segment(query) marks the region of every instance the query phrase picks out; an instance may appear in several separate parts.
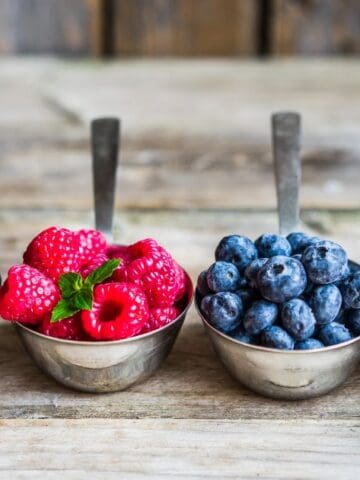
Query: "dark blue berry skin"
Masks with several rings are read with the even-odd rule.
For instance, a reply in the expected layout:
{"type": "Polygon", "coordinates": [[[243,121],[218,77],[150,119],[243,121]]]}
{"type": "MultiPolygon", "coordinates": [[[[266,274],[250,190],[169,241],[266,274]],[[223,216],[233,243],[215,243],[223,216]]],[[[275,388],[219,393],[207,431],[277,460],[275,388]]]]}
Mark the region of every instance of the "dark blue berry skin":
{"type": "Polygon", "coordinates": [[[347,257],[346,253],[341,246],[331,241],[321,241],[306,248],[302,255],[302,263],[310,280],[316,284],[327,284],[335,282],[341,279],[342,275],[347,264],[347,257]]]}
{"type": "Polygon", "coordinates": [[[248,282],[249,286],[253,288],[257,288],[257,276],[260,269],[263,265],[267,262],[268,258],[257,258],[250,263],[245,270],[245,276],[248,282]]]}
{"type": "Polygon", "coordinates": [[[333,322],[339,313],[342,303],[342,297],[339,289],[333,284],[316,286],[308,296],[307,301],[313,312],[318,324],[325,324],[333,322]]]}
{"type": "Polygon", "coordinates": [[[254,290],[250,288],[241,288],[235,292],[240,298],[242,301],[244,308],[244,309],[248,309],[254,301],[259,299],[259,294],[254,290]]]}
{"type": "Polygon", "coordinates": [[[200,273],[197,280],[197,290],[202,297],[203,297],[211,293],[211,291],[208,286],[206,276],[207,275],[207,271],[204,271],[200,273]]]}
{"type": "Polygon", "coordinates": [[[266,347],[279,349],[286,350],[293,350],[295,342],[294,340],[285,330],[278,326],[270,326],[262,332],[261,339],[261,344],[266,347]]]}
{"type": "Polygon", "coordinates": [[[296,254],[292,255],[292,257],[293,258],[301,262],[301,256],[303,255],[299,254],[296,254]]]}
{"type": "Polygon", "coordinates": [[[306,234],[302,232],[292,232],[286,237],[291,246],[293,256],[295,254],[300,254],[312,243],[312,239],[306,234]]]}
{"type": "Polygon", "coordinates": [[[301,341],[295,343],[295,350],[310,350],[315,349],[324,348],[324,344],[318,340],[313,338],[308,338],[308,339],[301,341]]]}
{"type": "Polygon", "coordinates": [[[258,255],[254,243],[248,238],[244,236],[235,235],[231,235],[223,238],[218,245],[215,251],[215,259],[218,261],[223,261],[233,263],[238,269],[240,273],[243,273],[245,269],[258,255]]]}
{"type": "Polygon", "coordinates": [[[256,337],[249,335],[246,331],[242,325],[239,328],[230,333],[230,336],[236,340],[249,344],[253,344],[253,345],[257,344],[257,340],[256,337]]]}
{"type": "Polygon", "coordinates": [[[307,281],[305,270],[299,261],[290,257],[282,256],[275,256],[270,258],[260,270],[257,277],[257,284],[262,296],[268,300],[277,303],[282,303],[292,298],[297,297],[303,293],[306,287],[307,281]]]}
{"type": "Polygon", "coordinates": [[[346,321],[348,310],[347,310],[342,307],[341,308],[338,314],[334,320],[334,322],[344,324],[346,323],[346,321]]]}
{"type": "Polygon", "coordinates": [[[208,309],[211,297],[213,296],[211,295],[206,295],[201,301],[201,305],[200,303],[201,310],[206,317],[208,316],[208,309]]]}
{"type": "Polygon", "coordinates": [[[231,263],[222,261],[218,261],[211,265],[208,270],[206,275],[207,283],[208,287],[214,292],[219,292],[234,291],[239,288],[240,280],[240,275],[238,269],[231,263]]]}
{"type": "Polygon", "coordinates": [[[214,327],[222,332],[227,334],[239,327],[243,313],[243,306],[239,297],[235,293],[227,292],[220,292],[212,295],[206,307],[207,311],[207,319],[214,327]]]}
{"type": "Polygon", "coordinates": [[[265,233],[258,238],[255,242],[259,257],[267,258],[270,257],[282,255],[285,256],[291,256],[291,246],[286,238],[275,234],[265,233]]]}
{"type": "Polygon", "coordinates": [[[335,345],[349,340],[352,338],[351,334],[347,328],[344,325],[333,322],[323,326],[320,331],[319,336],[320,340],[322,341],[325,346],[335,345]]]}
{"type": "Polygon", "coordinates": [[[360,271],[351,275],[350,279],[343,285],[341,289],[344,303],[347,308],[360,309],[360,271]]]}
{"type": "Polygon", "coordinates": [[[312,336],[314,333],[316,321],[311,309],[302,299],[292,299],[283,304],[281,314],[282,324],[285,330],[297,341],[304,340],[312,336]]]}
{"type": "Polygon", "coordinates": [[[360,311],[359,309],[357,310],[349,310],[347,315],[346,322],[346,326],[350,331],[354,337],[360,336],[360,311]]]}
{"type": "Polygon", "coordinates": [[[274,324],[277,319],[279,311],[277,305],[268,301],[264,300],[259,300],[254,302],[250,308],[246,311],[243,322],[246,332],[251,335],[257,335],[261,333],[264,329],[274,324]]]}

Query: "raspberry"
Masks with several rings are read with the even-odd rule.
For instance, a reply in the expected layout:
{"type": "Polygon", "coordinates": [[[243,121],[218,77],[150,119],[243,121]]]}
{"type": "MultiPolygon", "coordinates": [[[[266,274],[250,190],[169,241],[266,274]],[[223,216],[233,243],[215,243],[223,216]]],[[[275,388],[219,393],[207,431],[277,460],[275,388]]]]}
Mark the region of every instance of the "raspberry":
{"type": "Polygon", "coordinates": [[[49,314],[60,298],[60,293],[57,287],[51,279],[46,277],[39,271],[27,265],[14,265],[9,270],[7,279],[0,290],[0,315],[5,319],[31,324],[37,324],[44,315],[49,314]]]}
{"type": "Polygon", "coordinates": [[[179,273],[176,269],[174,261],[169,253],[164,249],[153,239],[145,239],[127,247],[127,253],[130,257],[131,261],[116,273],[116,278],[121,281],[127,281],[132,282],[141,287],[145,292],[151,307],[161,307],[172,306],[179,292],[179,287],[178,283],[179,273]]]}
{"type": "Polygon", "coordinates": [[[167,324],[171,322],[179,316],[180,312],[178,308],[174,307],[158,307],[150,309],[150,314],[148,322],[144,326],[141,333],[146,333],[158,329],[167,324]]]}
{"type": "Polygon", "coordinates": [[[82,329],[81,318],[79,314],[75,314],[77,315],[52,323],[50,321],[51,315],[45,316],[41,322],[38,327],[38,331],[43,334],[52,337],[70,340],[86,340],[86,336],[82,329]]]}
{"type": "Polygon", "coordinates": [[[126,266],[130,263],[132,259],[127,246],[112,244],[114,245],[109,245],[106,251],[108,258],[116,258],[121,260],[120,264],[113,274],[112,279],[115,281],[127,281],[127,273],[126,266]]]}
{"type": "Polygon", "coordinates": [[[55,227],[50,227],[39,234],[31,241],[26,250],[23,257],[25,263],[37,269],[45,275],[56,282],[62,274],[70,271],[77,272],[81,266],[80,245],[79,237],[73,232],[65,228],[55,227]]]}
{"type": "Polygon", "coordinates": [[[80,258],[82,264],[86,264],[90,263],[92,259],[102,254],[105,255],[106,249],[107,244],[106,239],[103,234],[99,231],[91,229],[81,229],[74,233],[79,238],[80,248],[80,258]]]}
{"type": "Polygon", "coordinates": [[[83,278],[85,278],[94,270],[98,268],[105,263],[108,259],[108,257],[104,254],[100,253],[81,268],[80,272],[83,278]]]}
{"type": "Polygon", "coordinates": [[[139,333],[149,318],[149,311],[146,298],[144,294],[136,285],[123,283],[112,283],[97,285],[94,289],[94,299],[92,309],[89,311],[85,310],[81,312],[81,319],[83,328],[88,335],[94,339],[99,340],[117,340],[133,336],[139,333]]]}
{"type": "Polygon", "coordinates": [[[186,278],[184,270],[181,267],[176,261],[174,261],[176,277],[176,281],[178,286],[178,291],[175,300],[178,301],[182,299],[185,293],[186,289],[186,278]]]}

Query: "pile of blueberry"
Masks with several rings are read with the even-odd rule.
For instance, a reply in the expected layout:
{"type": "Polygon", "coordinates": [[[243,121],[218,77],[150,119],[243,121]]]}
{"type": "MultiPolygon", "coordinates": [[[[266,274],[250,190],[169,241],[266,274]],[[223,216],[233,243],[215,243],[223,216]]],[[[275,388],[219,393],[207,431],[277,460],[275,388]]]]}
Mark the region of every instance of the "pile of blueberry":
{"type": "Polygon", "coordinates": [[[288,350],[301,350],[316,349],[344,342],[360,335],[360,273],[348,260],[347,254],[341,246],[331,241],[309,236],[301,232],[294,232],[285,237],[266,233],[253,242],[247,237],[236,235],[224,237],[216,248],[215,255],[216,262],[199,275],[197,285],[197,299],[203,314],[210,324],[218,330],[241,342],[273,348],[288,350]]]}

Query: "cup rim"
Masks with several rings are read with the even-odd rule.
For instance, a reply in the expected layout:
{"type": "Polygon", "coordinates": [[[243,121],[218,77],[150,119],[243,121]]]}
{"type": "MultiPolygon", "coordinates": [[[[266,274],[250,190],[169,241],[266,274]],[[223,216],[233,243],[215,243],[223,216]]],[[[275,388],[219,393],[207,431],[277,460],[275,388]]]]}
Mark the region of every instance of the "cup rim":
{"type": "Polygon", "coordinates": [[[256,345],[249,344],[233,338],[218,330],[209,323],[206,319],[201,311],[200,307],[198,303],[197,298],[195,298],[195,307],[198,313],[206,328],[207,328],[215,333],[219,336],[233,343],[251,350],[262,352],[291,355],[303,355],[315,353],[318,354],[325,353],[336,350],[339,350],[348,346],[355,343],[360,342],[360,336],[355,337],[350,340],[335,345],[327,346],[320,348],[308,350],[286,350],[278,349],[256,345]]]}
{"type": "Polygon", "coordinates": [[[19,322],[12,322],[17,328],[22,329],[33,335],[52,342],[70,345],[85,346],[99,346],[124,344],[133,342],[156,335],[157,333],[162,332],[174,325],[181,320],[188,311],[192,303],[194,296],[194,292],[192,280],[187,271],[183,269],[185,273],[187,284],[186,295],[187,293],[187,302],[185,306],[177,317],[169,323],[155,330],[142,334],[122,339],[117,340],[103,341],[105,340],[99,341],[75,340],[63,339],[46,335],[36,331],[19,322]]]}

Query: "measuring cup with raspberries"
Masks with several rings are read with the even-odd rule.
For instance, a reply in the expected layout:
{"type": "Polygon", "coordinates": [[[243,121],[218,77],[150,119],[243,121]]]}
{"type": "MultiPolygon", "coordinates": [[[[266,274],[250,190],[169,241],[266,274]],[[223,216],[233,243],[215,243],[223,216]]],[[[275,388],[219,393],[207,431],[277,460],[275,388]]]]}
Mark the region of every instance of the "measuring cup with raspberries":
{"type": "Polygon", "coordinates": [[[298,192],[301,171],[299,157],[300,116],[292,113],[281,113],[273,116],[273,136],[280,230],[280,234],[265,233],[254,241],[243,235],[228,235],[221,240],[215,251],[215,262],[198,276],[196,295],[196,305],[215,349],[230,373],[241,382],[256,392],[275,398],[296,399],[308,398],[328,392],[343,382],[355,368],[360,358],[360,266],[349,260],[346,251],[336,242],[298,231],[298,192]]]}
{"type": "Polygon", "coordinates": [[[23,263],[12,266],[4,283],[0,289],[0,314],[2,318],[16,323],[17,330],[27,350],[38,366],[61,383],[79,390],[97,392],[121,390],[148,377],[156,370],[169,353],[184,320],[192,298],[191,280],[169,252],[154,239],[147,238],[128,245],[115,244],[111,239],[114,198],[115,175],[117,163],[119,124],[116,119],[101,119],[93,122],[93,153],[96,223],[101,230],[83,229],[73,231],[67,228],[52,226],[39,233],[28,245],[23,255],[23,263]]]}

